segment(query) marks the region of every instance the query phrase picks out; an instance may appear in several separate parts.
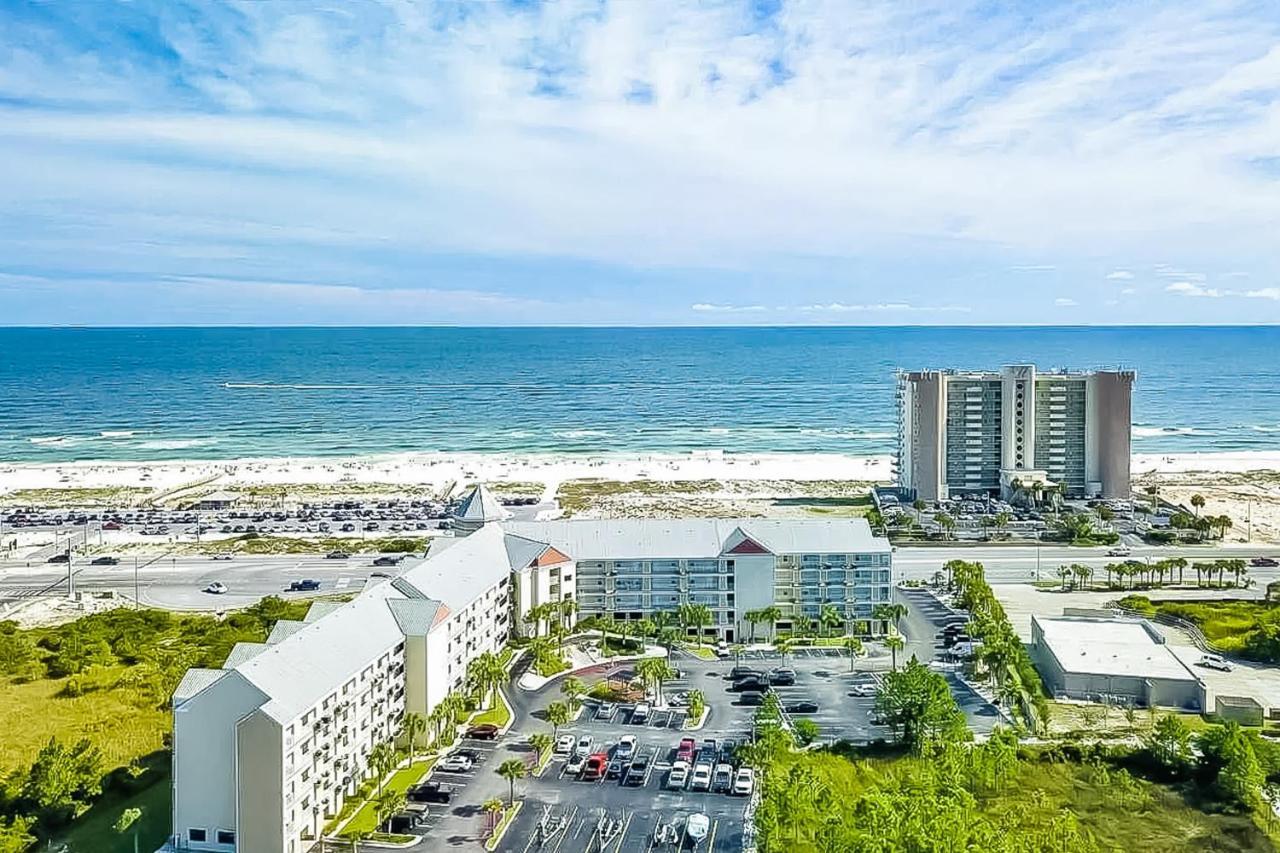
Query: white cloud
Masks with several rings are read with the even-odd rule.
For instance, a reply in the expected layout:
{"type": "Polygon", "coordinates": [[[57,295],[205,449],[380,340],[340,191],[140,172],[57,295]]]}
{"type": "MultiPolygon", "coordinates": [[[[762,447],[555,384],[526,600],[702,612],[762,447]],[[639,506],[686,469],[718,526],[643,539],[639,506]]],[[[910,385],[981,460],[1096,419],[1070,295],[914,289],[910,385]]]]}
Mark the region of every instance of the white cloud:
{"type": "Polygon", "coordinates": [[[1054,265],[1019,265],[1009,268],[1015,272],[1044,272],[1053,271],[1058,268],[1054,265]]]}
{"type": "Polygon", "coordinates": [[[1079,303],[1075,300],[1070,298],[1060,297],[1054,300],[1054,305],[1060,307],[1076,307],[1079,303]]]}
{"type": "Polygon", "coordinates": [[[1206,288],[1197,283],[1189,281],[1179,281],[1170,284],[1166,287],[1166,291],[1188,297],[1205,298],[1220,298],[1228,293],[1214,288],[1206,288]]]}
{"type": "Polygon", "coordinates": [[[856,313],[879,312],[913,312],[936,313],[966,313],[970,311],[970,307],[952,305],[930,306],[917,306],[907,303],[850,304],[837,302],[832,303],[803,305],[788,309],[804,312],[856,313]]]}
{"type": "Polygon", "coordinates": [[[1126,281],[1134,279],[1134,275],[1131,271],[1125,270],[1115,270],[1106,275],[1106,280],[1119,281],[1126,281]]]}
{"type": "Polygon", "coordinates": [[[737,305],[706,303],[696,303],[691,306],[692,311],[707,313],[754,313],[763,312],[768,310],[764,305],[737,305]]]}
{"type": "Polygon", "coordinates": [[[1123,295],[1132,295],[1137,292],[1135,288],[1129,287],[1128,288],[1124,288],[1119,292],[1123,295]]]}
{"type": "Polygon", "coordinates": [[[1245,292],[1243,295],[1249,298],[1259,298],[1280,301],[1280,287],[1268,287],[1245,292]]]}

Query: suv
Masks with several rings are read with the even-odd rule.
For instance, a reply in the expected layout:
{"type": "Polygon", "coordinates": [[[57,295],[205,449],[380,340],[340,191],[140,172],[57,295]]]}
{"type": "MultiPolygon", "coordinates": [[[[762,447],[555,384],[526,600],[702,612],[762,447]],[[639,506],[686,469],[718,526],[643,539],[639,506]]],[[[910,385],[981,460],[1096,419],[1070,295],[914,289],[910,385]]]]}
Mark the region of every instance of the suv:
{"type": "Polygon", "coordinates": [[[633,760],[626,774],[624,781],[626,785],[642,785],[645,781],[650,766],[654,758],[654,753],[652,749],[646,749],[633,760]]]}
{"type": "Polygon", "coordinates": [[[301,580],[297,580],[290,582],[289,591],[314,591],[320,589],[321,584],[318,580],[310,579],[305,579],[301,580]]]}
{"type": "Polygon", "coordinates": [[[691,763],[693,759],[696,749],[696,741],[690,737],[681,738],[676,754],[676,760],[691,763]]]}
{"type": "Polygon", "coordinates": [[[407,799],[411,802],[448,804],[452,797],[452,790],[437,781],[429,781],[408,790],[407,799]]]}
{"type": "Polygon", "coordinates": [[[738,680],[750,676],[760,678],[764,678],[764,672],[754,668],[739,665],[732,668],[729,672],[729,678],[732,680],[738,680]]]}
{"type": "Polygon", "coordinates": [[[711,763],[699,762],[694,767],[692,772],[689,786],[691,790],[697,791],[700,790],[704,791],[709,790],[712,782],[712,775],[713,771],[711,763]]]}
{"type": "Polygon", "coordinates": [[[773,670],[770,674],[769,683],[774,686],[779,686],[794,685],[796,681],[796,674],[794,670],[787,668],[779,668],[773,670]]]}
{"type": "Polygon", "coordinates": [[[650,705],[646,703],[640,703],[635,706],[630,722],[634,724],[641,724],[647,721],[651,710],[650,705]]]}
{"type": "Polygon", "coordinates": [[[1226,672],[1232,671],[1232,665],[1221,656],[1214,654],[1203,654],[1198,663],[1202,666],[1226,672]]]}

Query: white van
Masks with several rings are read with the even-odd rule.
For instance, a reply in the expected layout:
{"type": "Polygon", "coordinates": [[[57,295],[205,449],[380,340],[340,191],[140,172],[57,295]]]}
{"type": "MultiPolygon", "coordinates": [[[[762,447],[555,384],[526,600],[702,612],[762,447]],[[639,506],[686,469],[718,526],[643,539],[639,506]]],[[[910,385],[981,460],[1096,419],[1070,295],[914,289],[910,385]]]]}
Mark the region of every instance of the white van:
{"type": "Polygon", "coordinates": [[[1202,666],[1226,672],[1232,671],[1232,667],[1230,663],[1220,656],[1215,654],[1203,654],[1198,663],[1202,666]]]}

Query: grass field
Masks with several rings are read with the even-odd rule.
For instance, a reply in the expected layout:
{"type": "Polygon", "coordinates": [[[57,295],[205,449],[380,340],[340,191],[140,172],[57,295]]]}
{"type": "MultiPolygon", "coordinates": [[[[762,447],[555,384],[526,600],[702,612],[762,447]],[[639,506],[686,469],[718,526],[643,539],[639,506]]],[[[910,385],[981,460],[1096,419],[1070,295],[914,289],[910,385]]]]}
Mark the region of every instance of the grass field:
{"type": "MultiPolygon", "coordinates": [[[[162,748],[163,737],[170,727],[170,713],[150,706],[138,707],[128,690],[109,688],[75,697],[59,696],[68,678],[37,680],[22,684],[7,684],[0,691],[0,768],[4,772],[29,765],[44,744],[54,735],[66,743],[87,737],[102,750],[107,768],[120,766],[162,748]]],[[[114,667],[103,671],[106,678],[125,672],[125,667],[114,667]]]]}
{"type": "Polygon", "coordinates": [[[1266,662],[1280,661],[1280,644],[1268,636],[1280,630],[1280,604],[1251,600],[1218,600],[1197,602],[1152,600],[1143,595],[1128,595],[1120,602],[1148,615],[1163,614],[1180,618],[1194,623],[1211,643],[1223,652],[1266,662]]]}
{"type": "Polygon", "coordinates": [[[105,796],[76,821],[70,830],[55,839],[51,849],[56,849],[59,843],[67,845],[67,853],[134,853],[134,835],[137,835],[137,850],[146,853],[156,850],[169,837],[171,818],[171,778],[166,774],[144,790],[130,797],[105,796]],[[124,810],[132,807],[141,808],[142,815],[129,831],[122,835],[114,831],[113,826],[124,810]]]}
{"type": "Polygon", "coordinates": [[[36,506],[44,508],[107,506],[118,507],[134,506],[154,494],[154,489],[143,487],[109,487],[105,488],[67,488],[21,489],[0,496],[0,505],[13,506],[36,506]]]}
{"type": "MultiPolygon", "coordinates": [[[[1065,809],[1070,809],[1103,849],[1121,851],[1160,851],[1164,853],[1190,853],[1209,850],[1250,853],[1275,850],[1270,840],[1248,815],[1210,814],[1196,808],[1172,788],[1137,779],[1125,786],[1096,776],[1097,771],[1082,764],[1022,760],[1014,776],[998,794],[978,797],[978,811],[998,821],[1007,819],[1023,826],[1046,826],[1065,809]]],[[[834,790],[841,792],[840,802],[851,805],[859,794],[878,784],[890,767],[905,771],[910,779],[912,759],[876,759],[854,762],[838,756],[820,753],[784,758],[783,767],[800,760],[834,790]]],[[[793,844],[795,851],[814,851],[812,843],[793,844]]]]}
{"type": "Polygon", "coordinates": [[[508,724],[513,714],[505,696],[499,690],[499,701],[493,707],[478,714],[469,721],[471,725],[493,724],[500,728],[508,724]]]}
{"type": "MultiPolygon", "coordinates": [[[[410,765],[395,772],[384,786],[384,791],[394,791],[402,794],[421,780],[435,763],[435,757],[416,761],[410,765]]],[[[373,787],[370,800],[365,802],[347,824],[340,830],[339,835],[348,831],[361,829],[372,832],[376,829],[376,808],[372,798],[377,796],[377,788],[373,787]]]]}

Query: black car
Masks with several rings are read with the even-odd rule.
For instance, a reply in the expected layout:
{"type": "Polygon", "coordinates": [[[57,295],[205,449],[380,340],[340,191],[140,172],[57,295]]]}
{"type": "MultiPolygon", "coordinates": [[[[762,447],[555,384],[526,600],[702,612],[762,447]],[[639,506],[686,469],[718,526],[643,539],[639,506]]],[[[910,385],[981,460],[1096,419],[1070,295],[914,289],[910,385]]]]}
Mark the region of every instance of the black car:
{"type": "Polygon", "coordinates": [[[388,823],[389,832],[395,834],[402,834],[417,827],[422,821],[422,815],[412,812],[401,812],[391,817],[388,823]]]}
{"type": "Polygon", "coordinates": [[[748,677],[734,682],[730,689],[733,691],[752,691],[763,692],[771,685],[766,678],[753,677],[748,677]]]}
{"type": "Polygon", "coordinates": [[[819,709],[818,703],[810,701],[802,701],[789,704],[784,707],[788,714],[797,714],[816,713],[819,709]]]}
{"type": "Polygon", "coordinates": [[[305,579],[301,580],[297,580],[290,582],[289,591],[312,591],[320,589],[321,584],[318,580],[310,579],[305,579]]]}
{"type": "Polygon", "coordinates": [[[452,788],[443,785],[437,781],[429,781],[423,784],[410,789],[406,798],[411,802],[448,804],[452,798],[452,788]]]}
{"type": "Polygon", "coordinates": [[[796,681],[796,674],[793,669],[780,669],[772,670],[769,677],[769,684],[776,686],[794,685],[796,681]]]}
{"type": "Polygon", "coordinates": [[[728,764],[732,765],[736,764],[736,753],[738,746],[738,742],[732,739],[725,739],[720,742],[720,748],[718,762],[724,764],[728,764]]]}
{"type": "Polygon", "coordinates": [[[91,561],[91,565],[99,566],[100,565],[111,566],[118,565],[120,561],[118,558],[107,556],[95,558],[91,561]]]}
{"type": "Polygon", "coordinates": [[[733,680],[738,680],[747,677],[751,677],[764,678],[764,672],[760,670],[749,667],[741,666],[735,666],[729,672],[729,678],[733,680]]]}
{"type": "Polygon", "coordinates": [[[739,704],[745,706],[762,706],[764,702],[764,692],[750,691],[741,694],[739,698],[739,704]]]}
{"type": "Polygon", "coordinates": [[[401,561],[402,557],[390,556],[380,556],[373,561],[373,565],[378,566],[395,566],[401,561]]]}
{"type": "Polygon", "coordinates": [[[655,753],[653,749],[646,749],[633,759],[624,780],[626,785],[640,785],[644,783],[649,766],[654,761],[655,753]]]}
{"type": "Polygon", "coordinates": [[[49,558],[47,562],[50,563],[69,563],[70,559],[66,553],[59,553],[49,558]]]}

